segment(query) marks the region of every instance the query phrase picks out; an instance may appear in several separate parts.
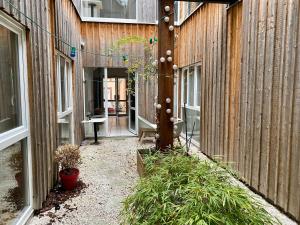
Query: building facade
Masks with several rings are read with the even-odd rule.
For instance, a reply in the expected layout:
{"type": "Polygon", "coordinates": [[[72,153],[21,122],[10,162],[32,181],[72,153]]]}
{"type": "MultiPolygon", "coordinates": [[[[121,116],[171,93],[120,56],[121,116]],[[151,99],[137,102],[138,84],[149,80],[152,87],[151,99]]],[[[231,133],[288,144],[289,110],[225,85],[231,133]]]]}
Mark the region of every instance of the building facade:
{"type": "MultiPolygon", "coordinates": [[[[155,98],[157,94],[157,79],[143,79],[136,74],[128,74],[127,56],[146,58],[145,44],[128,42],[122,49],[127,55],[110,52],[114,44],[129,37],[139,37],[147,41],[157,38],[156,0],[39,0],[24,0],[18,1],[0,0],[0,176],[0,222],[24,224],[32,214],[34,209],[38,209],[57,180],[57,167],[53,161],[53,153],[58,146],[65,143],[80,144],[82,140],[90,135],[91,128],[81,122],[91,116],[105,117],[108,121],[101,126],[98,134],[104,136],[114,136],[113,129],[117,126],[114,121],[118,121],[125,134],[136,135],[142,123],[155,124],[155,98]],[[134,93],[127,93],[129,80],[133,81],[134,93]],[[18,203],[7,201],[16,193],[19,199],[18,203]]],[[[299,178],[300,144],[300,62],[300,4],[298,0],[258,0],[248,1],[244,0],[230,6],[217,4],[176,2],[176,25],[175,62],[179,68],[174,79],[174,115],[188,122],[184,130],[201,151],[212,158],[217,157],[230,164],[239,174],[240,178],[253,189],[294,218],[300,221],[300,182],[299,178]]]]}

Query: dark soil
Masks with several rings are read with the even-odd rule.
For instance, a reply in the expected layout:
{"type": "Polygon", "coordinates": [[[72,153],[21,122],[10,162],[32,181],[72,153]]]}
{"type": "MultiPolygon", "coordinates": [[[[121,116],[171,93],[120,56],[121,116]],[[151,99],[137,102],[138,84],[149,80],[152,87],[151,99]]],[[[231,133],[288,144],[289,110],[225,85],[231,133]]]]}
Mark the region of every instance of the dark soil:
{"type": "MultiPolygon", "coordinates": [[[[56,187],[51,190],[47,197],[46,201],[44,201],[42,205],[42,209],[38,210],[35,211],[35,215],[37,215],[44,216],[39,214],[44,213],[50,210],[51,210],[54,206],[56,211],[60,209],[60,205],[67,201],[69,199],[76,197],[80,195],[80,193],[84,193],[84,189],[88,187],[86,184],[80,180],[79,179],[77,186],[74,190],[70,191],[64,190],[62,186],[60,184],[56,185],[56,187]]],[[[69,210],[76,210],[76,208],[71,208],[70,206],[66,205],[63,207],[69,210]]],[[[55,215],[48,215],[49,217],[53,217],[55,215]]]]}

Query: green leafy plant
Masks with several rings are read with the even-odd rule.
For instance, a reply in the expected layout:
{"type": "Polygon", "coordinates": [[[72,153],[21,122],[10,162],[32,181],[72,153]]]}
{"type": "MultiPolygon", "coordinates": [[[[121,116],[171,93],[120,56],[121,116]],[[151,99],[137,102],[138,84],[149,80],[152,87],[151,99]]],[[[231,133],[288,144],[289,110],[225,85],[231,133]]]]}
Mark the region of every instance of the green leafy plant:
{"type": "MultiPolygon", "coordinates": [[[[150,44],[148,40],[143,37],[134,35],[132,36],[127,36],[120,39],[115,42],[112,47],[108,49],[108,55],[122,55],[123,60],[127,67],[127,74],[136,74],[145,80],[147,80],[155,77],[157,70],[155,63],[154,65],[155,60],[154,53],[154,48],[157,42],[158,41],[154,41],[150,44]],[[139,56],[134,55],[130,55],[127,47],[134,45],[139,47],[144,54],[139,56]]],[[[131,78],[128,82],[128,89],[129,94],[134,93],[134,87],[132,87],[133,82],[134,81],[130,80],[135,78],[131,78]]]]}
{"type": "Polygon", "coordinates": [[[217,164],[206,161],[201,161],[196,158],[185,156],[182,152],[176,151],[172,151],[167,154],[157,153],[147,156],[145,160],[146,164],[146,176],[142,178],[136,187],[134,194],[130,196],[124,201],[123,218],[123,224],[128,225],[160,225],[164,224],[173,225],[242,225],[261,225],[280,224],[277,220],[271,217],[257,201],[247,193],[247,191],[230,183],[230,176],[226,171],[219,168],[217,164]]]}

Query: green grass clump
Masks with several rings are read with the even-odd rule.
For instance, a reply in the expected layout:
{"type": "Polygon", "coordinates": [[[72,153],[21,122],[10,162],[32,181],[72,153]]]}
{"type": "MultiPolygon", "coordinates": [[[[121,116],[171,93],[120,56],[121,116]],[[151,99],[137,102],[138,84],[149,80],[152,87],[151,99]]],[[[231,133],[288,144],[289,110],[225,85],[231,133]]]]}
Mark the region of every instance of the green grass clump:
{"type": "Polygon", "coordinates": [[[215,164],[209,162],[201,161],[193,157],[188,157],[178,153],[173,153],[167,155],[157,154],[146,157],[146,170],[147,176],[141,179],[135,189],[134,194],[128,197],[124,202],[123,217],[123,224],[130,225],[224,225],[260,225],[279,224],[276,220],[271,217],[244,189],[230,184],[229,176],[227,172],[221,169],[215,164]]]}

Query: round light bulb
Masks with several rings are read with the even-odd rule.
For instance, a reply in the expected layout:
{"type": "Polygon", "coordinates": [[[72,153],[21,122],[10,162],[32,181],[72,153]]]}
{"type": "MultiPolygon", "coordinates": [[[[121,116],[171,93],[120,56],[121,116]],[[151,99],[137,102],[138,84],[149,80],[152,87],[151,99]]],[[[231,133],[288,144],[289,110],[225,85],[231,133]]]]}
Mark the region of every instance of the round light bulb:
{"type": "Polygon", "coordinates": [[[178,126],[176,125],[174,125],[174,129],[177,130],[178,128],[178,126]]]}
{"type": "Polygon", "coordinates": [[[172,133],[175,135],[177,135],[177,132],[175,131],[172,133]]]}
{"type": "Polygon", "coordinates": [[[167,114],[171,114],[172,110],[171,112],[171,109],[167,109],[166,112],[167,114]]]}
{"type": "Polygon", "coordinates": [[[170,98],[166,98],[166,103],[171,103],[171,99],[170,98]]]}
{"type": "Polygon", "coordinates": [[[174,117],[171,117],[170,120],[172,122],[174,122],[174,117]]]}
{"type": "Polygon", "coordinates": [[[173,70],[177,70],[178,68],[178,66],[174,64],[173,66],[173,70]]]}
{"type": "Polygon", "coordinates": [[[170,20],[170,19],[167,15],[165,18],[164,16],[164,20],[167,24],[170,20]]]}
{"type": "Polygon", "coordinates": [[[169,57],[167,58],[168,62],[172,62],[173,58],[172,60],[172,57],[169,57]]]}
{"type": "Polygon", "coordinates": [[[173,53],[172,52],[171,50],[167,50],[166,54],[169,56],[173,53]]]}
{"type": "Polygon", "coordinates": [[[161,109],[162,105],[161,107],[161,104],[157,104],[156,107],[157,109],[161,109]]]}
{"type": "Polygon", "coordinates": [[[165,8],[165,12],[169,12],[170,10],[170,6],[165,6],[164,10],[165,8]]]}
{"type": "Polygon", "coordinates": [[[164,63],[165,62],[165,58],[163,57],[161,57],[160,60],[160,62],[164,63]]]}
{"type": "Polygon", "coordinates": [[[153,143],[156,143],[156,139],[155,140],[154,138],[153,143]]]}
{"type": "Polygon", "coordinates": [[[155,138],[158,139],[159,139],[160,135],[159,134],[155,134],[155,138]]]}
{"type": "Polygon", "coordinates": [[[170,26],[169,27],[169,31],[174,31],[174,26],[172,25],[170,26]]]}

